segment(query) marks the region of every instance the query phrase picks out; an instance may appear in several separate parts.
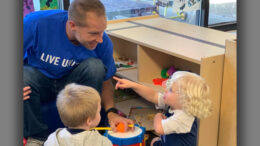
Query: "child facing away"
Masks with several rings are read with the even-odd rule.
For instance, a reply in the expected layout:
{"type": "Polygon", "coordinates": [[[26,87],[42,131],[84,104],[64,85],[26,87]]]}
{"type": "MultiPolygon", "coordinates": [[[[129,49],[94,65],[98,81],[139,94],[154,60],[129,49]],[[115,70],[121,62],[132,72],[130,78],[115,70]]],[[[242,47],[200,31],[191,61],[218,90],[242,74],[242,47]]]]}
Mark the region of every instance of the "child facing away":
{"type": "Polygon", "coordinates": [[[131,88],[137,93],[145,99],[155,104],[157,108],[163,109],[167,109],[167,113],[165,115],[161,113],[157,113],[154,118],[154,128],[157,133],[161,135],[160,137],[157,137],[152,140],[151,145],[152,146],[196,146],[197,142],[197,131],[198,127],[197,123],[197,119],[204,118],[208,117],[211,113],[212,109],[212,104],[210,98],[210,92],[209,87],[203,78],[197,74],[185,71],[176,71],[166,83],[164,84],[166,89],[164,94],[158,93],[151,88],[125,79],[120,79],[116,77],[113,77],[117,82],[115,89],[121,88],[119,89],[131,88]]]}
{"type": "Polygon", "coordinates": [[[62,121],[66,128],[60,128],[56,130],[56,131],[49,135],[48,139],[45,141],[44,146],[104,146],[112,146],[111,141],[107,137],[103,136],[96,130],[90,130],[95,127],[99,124],[100,120],[101,101],[99,93],[95,89],[91,87],[80,85],[74,83],[70,83],[58,94],[57,101],[57,106],[60,117],[62,121]]]}

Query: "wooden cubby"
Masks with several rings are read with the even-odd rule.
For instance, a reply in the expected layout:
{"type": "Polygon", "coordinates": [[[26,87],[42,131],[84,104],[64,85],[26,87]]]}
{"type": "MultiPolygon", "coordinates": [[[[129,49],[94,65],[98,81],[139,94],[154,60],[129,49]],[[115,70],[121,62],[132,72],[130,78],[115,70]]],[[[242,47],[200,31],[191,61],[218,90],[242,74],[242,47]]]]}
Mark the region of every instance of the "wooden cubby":
{"type": "Polygon", "coordinates": [[[161,71],[163,68],[167,68],[171,66],[173,66],[177,69],[182,70],[188,70],[199,74],[199,65],[197,64],[192,63],[183,59],[173,56],[160,52],[156,50],[151,49],[144,46],[138,46],[138,81],[142,82],[151,83],[152,85],[152,80],[150,79],[157,78],[161,78],[161,71]]]}
{"type": "Polygon", "coordinates": [[[220,116],[219,137],[218,141],[219,145],[220,146],[224,145],[231,146],[237,146],[237,41],[235,40],[226,40],[226,49],[224,63],[223,79],[222,94],[221,105],[220,116]]]}
{"type": "Polygon", "coordinates": [[[182,23],[162,18],[150,18],[150,19],[121,21],[118,23],[112,23],[108,25],[107,32],[114,44],[114,57],[122,55],[137,60],[137,68],[117,72],[117,75],[121,76],[151,87],[158,91],[164,91],[163,88],[157,85],[153,85],[152,79],[161,77],[161,69],[173,66],[178,69],[194,72],[201,75],[209,84],[211,91],[211,98],[213,102],[213,114],[208,118],[199,121],[198,142],[198,146],[218,146],[218,140],[221,94],[223,73],[223,69],[225,49],[225,39],[233,39],[237,37],[235,35],[210,29],[182,23]]]}

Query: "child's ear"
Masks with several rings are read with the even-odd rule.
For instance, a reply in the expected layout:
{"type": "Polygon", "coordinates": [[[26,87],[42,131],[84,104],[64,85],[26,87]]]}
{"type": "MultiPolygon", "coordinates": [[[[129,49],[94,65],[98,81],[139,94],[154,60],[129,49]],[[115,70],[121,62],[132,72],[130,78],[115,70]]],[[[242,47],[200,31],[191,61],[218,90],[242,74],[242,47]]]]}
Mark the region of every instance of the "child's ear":
{"type": "Polygon", "coordinates": [[[89,117],[86,122],[86,123],[88,126],[91,125],[92,121],[91,117],[90,119],[89,117]]]}

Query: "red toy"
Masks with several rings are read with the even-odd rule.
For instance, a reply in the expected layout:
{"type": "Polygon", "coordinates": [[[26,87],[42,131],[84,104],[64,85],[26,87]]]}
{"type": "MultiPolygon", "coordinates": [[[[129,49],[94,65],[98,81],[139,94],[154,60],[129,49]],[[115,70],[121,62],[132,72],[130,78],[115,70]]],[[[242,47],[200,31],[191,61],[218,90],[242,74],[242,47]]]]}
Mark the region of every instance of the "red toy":
{"type": "Polygon", "coordinates": [[[25,146],[27,142],[27,141],[24,137],[23,139],[23,146],[25,146]]]}
{"type": "Polygon", "coordinates": [[[154,80],[153,78],[153,83],[156,85],[162,85],[163,80],[164,81],[168,79],[166,78],[155,78],[154,80]]]}

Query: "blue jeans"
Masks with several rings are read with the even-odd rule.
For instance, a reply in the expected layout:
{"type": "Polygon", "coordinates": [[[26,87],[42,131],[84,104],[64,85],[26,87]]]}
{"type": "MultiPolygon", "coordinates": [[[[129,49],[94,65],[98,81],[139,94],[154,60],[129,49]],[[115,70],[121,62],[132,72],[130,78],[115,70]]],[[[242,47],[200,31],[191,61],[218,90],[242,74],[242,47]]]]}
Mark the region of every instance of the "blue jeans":
{"type": "MultiPolygon", "coordinates": [[[[102,86],[106,72],[106,69],[104,65],[101,60],[93,58],[88,59],[83,61],[74,69],[67,75],[59,79],[51,79],[47,77],[35,68],[28,66],[24,66],[23,70],[24,74],[23,78],[24,80],[24,86],[30,86],[32,91],[30,95],[30,99],[24,101],[24,136],[25,138],[29,137],[33,137],[39,139],[46,139],[53,130],[49,129],[45,121],[43,114],[46,114],[46,113],[43,113],[42,108],[52,102],[54,102],[56,112],[57,111],[56,104],[56,98],[59,91],[63,89],[66,85],[70,83],[75,83],[90,86],[96,89],[100,94],[102,90],[102,86]]],[[[104,112],[103,108],[101,116],[101,122],[103,125],[106,118],[104,112]]],[[[53,118],[56,118],[60,120],[59,116],[53,118]]],[[[47,113],[47,115],[51,114],[51,113],[47,113]]]]}

